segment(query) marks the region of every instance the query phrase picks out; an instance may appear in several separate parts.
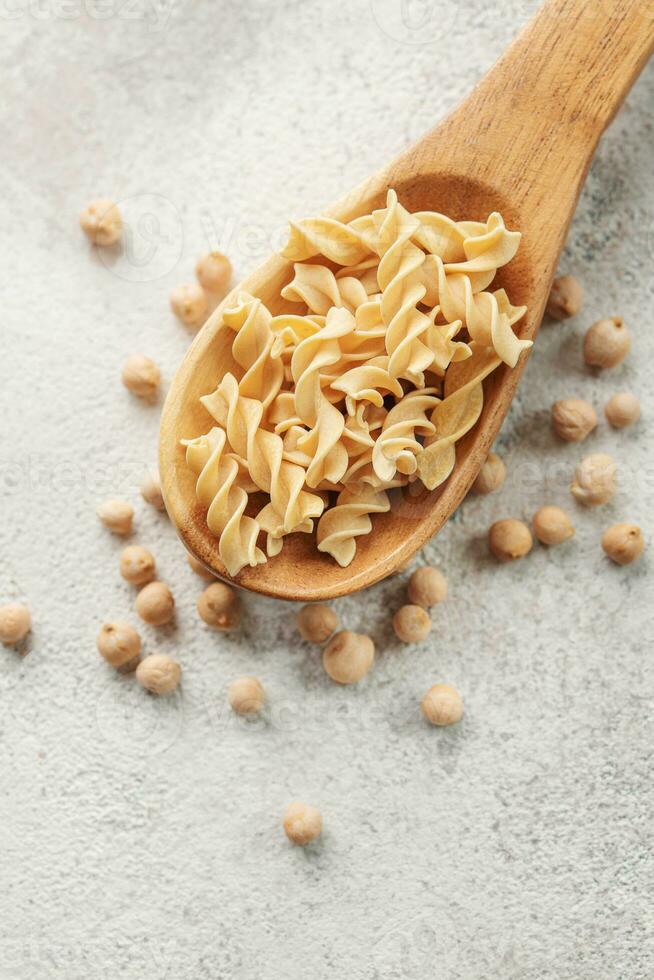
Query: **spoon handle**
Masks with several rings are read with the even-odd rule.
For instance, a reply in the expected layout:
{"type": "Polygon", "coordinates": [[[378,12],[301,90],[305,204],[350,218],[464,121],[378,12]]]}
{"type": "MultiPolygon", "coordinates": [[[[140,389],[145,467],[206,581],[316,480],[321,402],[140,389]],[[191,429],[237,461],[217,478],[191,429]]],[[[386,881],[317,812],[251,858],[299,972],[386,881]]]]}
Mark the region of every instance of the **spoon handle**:
{"type": "Polygon", "coordinates": [[[654,49],[654,3],[650,0],[548,0],[471,94],[438,128],[415,148],[416,170],[446,169],[487,182],[514,204],[533,203],[535,189],[552,195],[552,204],[572,208],[598,141],[654,49]],[[450,147],[443,162],[443,135],[450,147]]]}

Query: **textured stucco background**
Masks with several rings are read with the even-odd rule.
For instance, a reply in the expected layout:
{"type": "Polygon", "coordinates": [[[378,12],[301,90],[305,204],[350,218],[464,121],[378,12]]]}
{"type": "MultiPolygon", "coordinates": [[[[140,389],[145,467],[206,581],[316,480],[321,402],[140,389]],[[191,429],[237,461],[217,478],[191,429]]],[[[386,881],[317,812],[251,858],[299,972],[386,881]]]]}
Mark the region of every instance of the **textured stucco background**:
{"type": "Polygon", "coordinates": [[[123,357],[138,350],[156,357],[168,382],[190,339],[168,310],[168,291],[191,276],[195,258],[211,244],[229,252],[241,276],[278,243],[287,217],[310,213],[354,184],[418,136],[459,99],[490,65],[535,6],[523,0],[356,0],[337,4],[329,0],[9,0],[1,5],[3,104],[0,126],[2,308],[0,316],[0,600],[27,600],[35,626],[24,651],[0,650],[0,977],[4,980],[153,980],[346,978],[350,980],[646,980],[654,971],[652,775],[653,701],[651,555],[627,570],[609,565],[598,544],[605,525],[632,519],[651,532],[654,478],[651,456],[654,251],[654,72],[646,71],[599,148],[561,264],[586,284],[587,306],[575,321],[543,328],[499,444],[511,474],[501,494],[469,500],[423,555],[447,571],[452,598],[436,611],[433,635],[420,648],[400,648],[389,628],[390,612],[402,601],[404,575],[336,604],[344,625],[372,632],[380,650],[375,669],[357,689],[338,689],[323,675],[317,652],[297,640],[290,606],[246,596],[243,629],[233,637],[209,633],[194,612],[201,583],[188,568],[172,527],[138,498],[137,484],[156,457],[158,411],[130,398],[118,382],[123,357]],[[150,547],[178,602],[175,627],[142,631],[146,648],[176,653],[184,667],[183,691],[170,701],[155,700],[105,666],[95,651],[96,630],[107,617],[136,620],[132,591],[117,574],[118,541],[101,528],[93,513],[100,499],[122,494],[137,506],[135,541],[150,547]],[[628,388],[643,398],[644,418],[634,430],[616,434],[603,422],[586,446],[613,453],[620,466],[620,491],[610,506],[582,513],[566,491],[571,471],[587,447],[559,446],[549,431],[548,408],[556,396],[583,395],[600,407],[612,392],[628,388]],[[547,501],[568,506],[578,527],[576,539],[552,553],[539,547],[519,566],[501,568],[487,557],[484,532],[494,518],[525,516],[547,501]],[[584,330],[598,315],[619,313],[634,331],[633,353],[621,368],[598,379],[584,369],[579,351],[584,330]],[[130,231],[123,253],[94,254],[76,226],[80,207],[99,194],[120,200],[130,231]],[[437,731],[422,724],[417,705],[423,690],[440,679],[456,684],[466,700],[466,717],[457,729],[437,731]],[[282,809],[294,797],[318,804],[326,819],[323,841],[305,851],[290,848],[280,829],[282,809]],[[225,708],[225,685],[240,672],[260,675],[271,697],[264,720],[241,724],[225,708]]]}

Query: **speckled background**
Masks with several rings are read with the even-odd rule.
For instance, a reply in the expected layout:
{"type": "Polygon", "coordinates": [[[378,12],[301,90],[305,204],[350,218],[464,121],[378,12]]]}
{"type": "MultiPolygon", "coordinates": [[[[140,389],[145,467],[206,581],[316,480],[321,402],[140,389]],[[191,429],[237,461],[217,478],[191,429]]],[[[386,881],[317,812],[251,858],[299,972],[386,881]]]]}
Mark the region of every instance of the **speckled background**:
{"type": "Polygon", "coordinates": [[[345,626],[372,632],[380,652],[374,670],[357,689],[338,689],[322,673],[318,653],[297,639],[292,607],[246,595],[243,629],[231,637],[213,634],[198,620],[194,604],[200,588],[167,521],[139,500],[137,485],[155,459],[159,409],[133,400],[119,384],[121,361],[136,349],[156,357],[168,382],[190,339],[168,310],[170,288],[191,276],[195,258],[211,245],[228,252],[241,276],[280,241],[286,218],[310,213],[364,177],[422,133],[461,97],[499,54],[535,5],[520,0],[414,1],[246,0],[13,0],[2,5],[1,221],[3,286],[0,319],[0,600],[27,600],[35,626],[23,652],[0,651],[0,975],[3,980],[203,980],[324,980],[644,980],[654,973],[652,775],[653,699],[651,556],[625,570],[609,565],[598,544],[605,525],[631,519],[651,531],[654,477],[651,449],[654,267],[653,72],[646,71],[598,151],[561,264],[586,284],[587,307],[573,322],[544,326],[499,444],[511,474],[499,495],[469,500],[423,555],[447,571],[452,598],[436,611],[433,635],[419,648],[401,648],[388,629],[391,610],[403,601],[404,575],[336,604],[345,626]],[[132,590],[117,575],[118,542],[94,518],[97,502],[121,494],[137,506],[135,541],[150,547],[178,602],[176,625],[159,631],[143,629],[145,647],[174,653],[184,665],[183,690],[171,700],[155,700],[101,662],[94,635],[105,618],[135,618],[132,590]],[[612,452],[620,466],[620,489],[612,504],[594,513],[575,508],[566,487],[583,447],[556,444],[547,420],[554,398],[579,394],[600,408],[611,393],[627,388],[643,398],[644,418],[634,430],[615,434],[603,421],[587,447],[612,452]],[[484,534],[492,519],[529,515],[544,502],[563,502],[575,516],[577,538],[553,552],[538,546],[523,564],[502,568],[488,558],[484,534]],[[580,351],[584,329],[601,314],[623,314],[634,333],[633,352],[622,368],[598,378],[583,368],[580,351]],[[76,226],[79,209],[98,194],[120,201],[130,230],[123,252],[94,254],[76,226]],[[418,699],[429,685],[443,679],[462,690],[467,714],[457,729],[431,730],[419,718],[418,699]],[[323,841],[304,851],[289,847],[279,826],[283,808],[294,797],[317,804],[325,816],[323,841]],[[257,673],[270,694],[264,719],[243,724],[225,709],[225,685],[238,673],[257,673]]]}

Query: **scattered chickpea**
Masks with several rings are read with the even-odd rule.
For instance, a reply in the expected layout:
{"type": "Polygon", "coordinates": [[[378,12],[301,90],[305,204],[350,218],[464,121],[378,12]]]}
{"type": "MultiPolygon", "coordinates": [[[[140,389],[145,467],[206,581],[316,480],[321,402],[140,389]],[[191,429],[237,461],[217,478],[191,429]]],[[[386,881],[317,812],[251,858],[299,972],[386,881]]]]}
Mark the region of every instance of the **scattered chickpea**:
{"type": "Polygon", "coordinates": [[[576,532],[566,512],[557,506],[543,506],[535,513],[532,520],[532,526],[534,534],[541,543],[551,546],[559,544],[572,537],[576,532]]]}
{"type": "Polygon", "coordinates": [[[160,370],[154,361],[144,355],[136,354],[130,356],[124,364],[122,374],[122,382],[125,387],[140,398],[151,400],[156,396],[161,379],[160,370]]]}
{"type": "Polygon", "coordinates": [[[92,201],[80,214],[80,226],[91,242],[102,247],[110,246],[114,244],[121,238],[123,227],[121,214],[116,204],[109,199],[102,198],[92,201]]]}
{"type": "Polygon", "coordinates": [[[112,666],[119,669],[123,672],[130,672],[135,669],[140,659],[141,641],[139,634],[131,625],[123,622],[104,623],[97,637],[97,648],[104,659],[112,666]]]}
{"type": "Polygon", "coordinates": [[[502,561],[507,562],[523,558],[531,551],[533,544],[532,535],[527,525],[522,521],[510,518],[495,522],[491,527],[489,533],[489,547],[494,556],[502,561]]]}
{"type": "Polygon", "coordinates": [[[205,580],[210,581],[215,580],[215,575],[208,569],[192,554],[188,553],[187,556],[188,563],[193,571],[205,580]]]}
{"type": "Polygon", "coordinates": [[[401,607],[395,614],[392,621],[394,631],[399,639],[406,643],[415,643],[422,642],[431,631],[432,623],[430,616],[422,606],[409,604],[401,607]]]}
{"type": "Polygon", "coordinates": [[[601,368],[614,368],[622,362],[630,350],[631,344],[631,337],[621,317],[613,317],[599,320],[589,328],[584,338],[583,351],[584,361],[590,366],[601,368]]]}
{"type": "Polygon", "coordinates": [[[598,421],[597,414],[592,405],[582,399],[574,398],[559,400],[553,404],[551,412],[552,427],[557,435],[566,442],[579,442],[584,440],[597,425],[598,421]]]}
{"type": "Polygon", "coordinates": [[[609,527],[602,536],[602,548],[610,559],[620,565],[627,565],[639,558],[644,549],[644,538],[641,530],[637,525],[624,523],[620,523],[609,527]]]}
{"type": "Polygon", "coordinates": [[[136,680],[148,691],[157,695],[167,695],[172,693],[178,688],[181,678],[181,668],[178,662],[166,655],[160,654],[153,654],[146,657],[141,661],[136,670],[136,680]]]}
{"type": "Polygon", "coordinates": [[[133,545],[124,549],[120,557],[120,574],[127,581],[135,585],[142,585],[153,580],[155,573],[155,560],[151,552],[141,546],[133,545]]]}
{"type": "Polygon", "coordinates": [[[450,685],[444,684],[438,684],[431,687],[422,698],[421,707],[424,717],[434,726],[446,726],[457,723],[462,717],[464,708],[463,701],[458,691],[450,685]]]}
{"type": "Polygon", "coordinates": [[[610,398],[605,405],[605,415],[609,423],[615,428],[622,429],[636,422],[640,417],[641,412],[639,400],[632,393],[618,393],[610,398]]]}
{"type": "Polygon", "coordinates": [[[583,305],[584,293],[580,282],[570,274],[554,279],[546,308],[547,315],[559,321],[575,316],[581,309],[583,305]]]}
{"type": "Polygon", "coordinates": [[[122,536],[126,536],[131,534],[134,511],[133,507],[127,502],[117,499],[112,499],[106,501],[98,506],[96,513],[102,524],[115,534],[122,536]]]}
{"type": "Polygon", "coordinates": [[[239,596],[233,588],[222,582],[215,582],[206,588],[197,601],[198,613],[207,625],[216,630],[225,631],[235,630],[239,625],[241,617],[241,601],[239,596]]]}
{"type": "Polygon", "coordinates": [[[196,267],[196,276],[201,286],[210,293],[221,296],[225,294],[229,287],[232,275],[232,267],[228,257],[216,250],[207,254],[200,258],[196,267]]]}
{"type": "Polygon", "coordinates": [[[338,617],[332,608],[322,603],[304,605],[297,614],[296,625],[303,639],[309,642],[321,644],[327,641],[337,628],[338,624],[338,617]]]}
{"type": "Polygon", "coordinates": [[[490,452],[487,458],[481,468],[471,488],[473,493],[484,495],[494,492],[500,488],[506,479],[506,467],[502,459],[495,452],[490,452]]]}
{"type": "Polygon", "coordinates": [[[373,664],[375,652],[372,639],[368,636],[347,631],[342,631],[335,634],[328,643],[323,654],[323,665],[326,672],[333,681],[345,685],[356,683],[362,679],[368,672],[373,664]]]}
{"type": "Polygon", "coordinates": [[[411,603],[424,608],[428,608],[441,602],[448,596],[448,586],[446,578],[439,569],[429,566],[425,566],[413,572],[408,583],[408,597],[411,603]]]}
{"type": "Polygon", "coordinates": [[[237,679],[230,684],[228,691],[228,700],[231,707],[237,714],[246,716],[259,713],[263,707],[266,699],[265,692],[259,680],[252,676],[245,676],[237,679]]]}
{"type": "Polygon", "coordinates": [[[142,481],[140,488],[141,495],[145,501],[157,510],[164,511],[165,507],[159,474],[157,471],[155,474],[149,475],[142,481]]]}
{"type": "Polygon", "coordinates": [[[196,327],[202,324],[208,315],[208,301],[202,286],[197,283],[190,283],[175,288],[170,297],[170,304],[173,312],[181,322],[188,326],[196,327]]]}
{"type": "Polygon", "coordinates": [[[295,845],[304,846],[316,839],[321,833],[323,825],[322,816],[319,810],[312,806],[299,802],[293,802],[287,807],[284,817],[283,825],[287,838],[295,845]]]}
{"type": "Polygon", "coordinates": [[[174,598],[167,585],[159,581],[154,581],[144,586],[137,596],[135,607],[137,612],[146,623],[155,626],[160,626],[170,622],[174,614],[174,598]]]}
{"type": "Polygon", "coordinates": [[[31,619],[29,611],[25,605],[20,603],[10,603],[0,607],[0,642],[7,645],[15,645],[22,641],[27,635],[31,628],[31,619]]]}
{"type": "Polygon", "coordinates": [[[571,492],[578,501],[586,506],[597,506],[607,503],[614,495],[616,491],[616,478],[617,468],[612,458],[606,454],[598,453],[585,457],[576,468],[571,485],[571,492]]]}

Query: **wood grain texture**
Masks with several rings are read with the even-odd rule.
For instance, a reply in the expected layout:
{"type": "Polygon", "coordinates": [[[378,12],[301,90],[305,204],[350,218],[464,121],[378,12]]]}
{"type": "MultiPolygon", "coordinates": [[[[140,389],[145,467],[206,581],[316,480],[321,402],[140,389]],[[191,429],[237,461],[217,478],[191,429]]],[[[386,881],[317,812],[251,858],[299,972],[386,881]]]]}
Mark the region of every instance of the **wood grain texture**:
{"type": "MultiPolygon", "coordinates": [[[[520,337],[536,337],[556,266],[596,144],[654,49],[654,5],[648,0],[549,0],[463,104],[419,142],[324,213],[346,221],[384,205],[388,188],[393,186],[407,209],[443,211],[454,219],[485,220],[491,211],[501,211],[509,228],[522,230],[523,238],[517,257],[499,272],[493,287],[505,286],[514,304],[530,308],[519,326],[520,337]]],[[[181,439],[205,433],[213,422],[198,398],[214,389],[224,373],[237,370],[231,355],[232,332],[221,326],[222,310],[235,299],[234,289],[198,333],[173,382],[163,410],[160,443],[160,470],[167,509],[186,547],[219,577],[251,590],[284,599],[306,601],[327,600],[368,586],[399,569],[446,521],[467,493],[500,428],[524,369],[524,357],[513,371],[502,365],[485,383],[485,407],[478,423],[457,445],[457,466],[447,483],[430,493],[417,483],[394,492],[391,512],[375,516],[373,534],[359,539],[354,562],[345,570],[317,550],[312,534],[286,537],[282,553],[261,567],[244,569],[232,581],[217,556],[217,542],[206,526],[205,513],[195,499],[195,476],[186,465],[181,439]]],[[[275,255],[238,287],[260,297],[275,314],[284,308],[279,291],[292,277],[292,264],[275,255]]]]}

